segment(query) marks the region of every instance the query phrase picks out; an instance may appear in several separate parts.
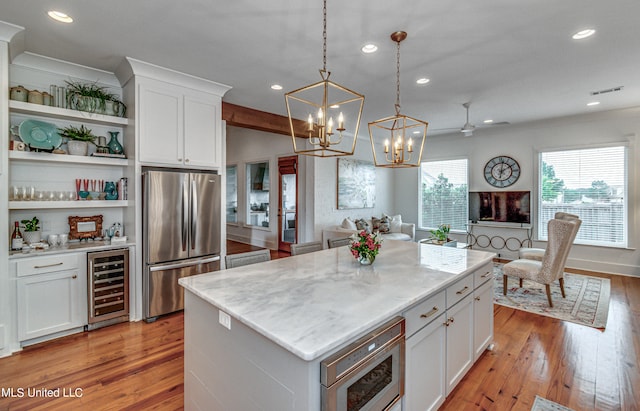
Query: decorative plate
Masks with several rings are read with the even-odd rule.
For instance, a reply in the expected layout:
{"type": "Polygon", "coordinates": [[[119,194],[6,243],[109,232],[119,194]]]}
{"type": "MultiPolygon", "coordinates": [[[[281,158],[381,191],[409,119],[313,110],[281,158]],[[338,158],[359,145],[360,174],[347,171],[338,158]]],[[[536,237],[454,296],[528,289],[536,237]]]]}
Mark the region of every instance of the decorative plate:
{"type": "Polygon", "coordinates": [[[37,149],[52,150],[58,148],[62,143],[62,138],[58,133],[57,127],[53,124],[35,120],[24,120],[19,126],[19,136],[30,148],[37,149]]]}

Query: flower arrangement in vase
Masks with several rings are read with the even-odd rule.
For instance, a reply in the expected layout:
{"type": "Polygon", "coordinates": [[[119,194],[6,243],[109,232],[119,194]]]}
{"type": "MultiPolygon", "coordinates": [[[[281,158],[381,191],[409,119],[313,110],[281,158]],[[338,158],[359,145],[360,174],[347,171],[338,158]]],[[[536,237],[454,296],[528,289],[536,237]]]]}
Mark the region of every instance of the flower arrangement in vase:
{"type": "Polygon", "coordinates": [[[378,233],[370,233],[364,230],[351,236],[351,242],[349,247],[352,254],[361,264],[368,265],[373,263],[381,247],[381,240],[379,237],[378,233]]]}

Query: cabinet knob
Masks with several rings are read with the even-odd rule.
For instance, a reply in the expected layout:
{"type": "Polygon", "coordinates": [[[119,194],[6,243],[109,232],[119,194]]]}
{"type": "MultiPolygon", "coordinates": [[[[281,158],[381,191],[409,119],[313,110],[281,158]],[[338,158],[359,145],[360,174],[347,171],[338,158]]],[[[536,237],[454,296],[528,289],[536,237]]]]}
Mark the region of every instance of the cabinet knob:
{"type": "Polygon", "coordinates": [[[189,159],[185,159],[185,162],[189,162],[190,160],[189,159]]]}
{"type": "Polygon", "coordinates": [[[72,278],[72,279],[76,279],[77,277],[77,275],[73,275],[72,278]]]}
{"type": "Polygon", "coordinates": [[[476,297],[475,299],[476,301],[480,301],[480,297],[476,297]]]}
{"type": "Polygon", "coordinates": [[[182,162],[182,158],[178,158],[177,160],[178,162],[182,162]]]}

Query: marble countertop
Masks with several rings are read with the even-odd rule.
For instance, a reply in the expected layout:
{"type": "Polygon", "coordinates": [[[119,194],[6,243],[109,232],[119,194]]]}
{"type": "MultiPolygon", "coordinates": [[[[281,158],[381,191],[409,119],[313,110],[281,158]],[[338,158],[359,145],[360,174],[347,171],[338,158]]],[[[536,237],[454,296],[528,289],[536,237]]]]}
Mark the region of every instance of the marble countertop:
{"type": "Polygon", "coordinates": [[[179,283],[188,290],[304,360],[311,361],[327,354],[349,341],[353,340],[405,309],[453,283],[494,258],[494,253],[398,241],[386,240],[373,266],[361,266],[352,256],[346,246],[240,267],[180,279],[179,283]]]}
{"type": "Polygon", "coordinates": [[[33,249],[27,252],[19,251],[10,251],[9,260],[42,256],[49,255],[63,254],[84,251],[97,251],[121,248],[129,247],[136,244],[130,240],[125,243],[112,244],[107,240],[93,241],[95,240],[87,241],[85,240],[80,242],[68,243],[64,245],[50,247],[46,249],[33,249]]]}

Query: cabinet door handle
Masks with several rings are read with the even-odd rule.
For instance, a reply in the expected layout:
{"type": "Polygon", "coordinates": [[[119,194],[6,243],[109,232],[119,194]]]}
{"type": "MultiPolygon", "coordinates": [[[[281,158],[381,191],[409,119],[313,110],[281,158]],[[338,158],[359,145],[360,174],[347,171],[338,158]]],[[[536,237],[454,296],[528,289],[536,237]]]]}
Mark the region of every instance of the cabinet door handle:
{"type": "Polygon", "coordinates": [[[490,272],[488,272],[484,274],[480,277],[482,278],[485,278],[490,275],[490,272]]]}
{"type": "Polygon", "coordinates": [[[457,296],[458,295],[465,293],[468,289],[470,287],[466,286],[464,288],[456,292],[457,296]]]}
{"type": "Polygon", "coordinates": [[[63,262],[57,262],[59,263],[55,263],[44,265],[38,265],[34,266],[34,269],[38,269],[52,267],[56,266],[63,265],[63,262]]]}
{"type": "Polygon", "coordinates": [[[434,306],[430,312],[424,313],[420,315],[420,318],[427,318],[435,314],[435,313],[439,311],[438,307],[436,306],[434,306]]]}
{"type": "Polygon", "coordinates": [[[77,277],[77,275],[73,275],[72,278],[72,279],[76,279],[77,277]]]}
{"type": "Polygon", "coordinates": [[[454,322],[454,320],[453,316],[452,318],[447,319],[447,321],[442,324],[448,327],[454,322]]]}

